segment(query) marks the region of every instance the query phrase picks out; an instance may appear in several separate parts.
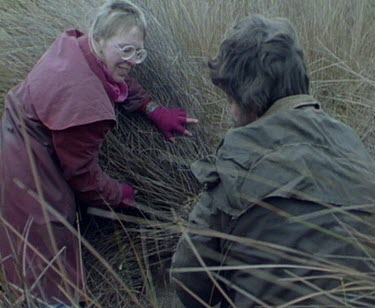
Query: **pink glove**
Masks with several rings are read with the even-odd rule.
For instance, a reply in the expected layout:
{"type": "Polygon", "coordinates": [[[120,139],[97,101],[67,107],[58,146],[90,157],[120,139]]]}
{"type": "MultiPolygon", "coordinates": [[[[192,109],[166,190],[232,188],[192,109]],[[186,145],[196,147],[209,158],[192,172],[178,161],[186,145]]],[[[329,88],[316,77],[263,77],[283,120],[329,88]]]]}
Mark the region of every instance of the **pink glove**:
{"type": "Polygon", "coordinates": [[[148,114],[148,118],[153,121],[155,125],[161,132],[168,141],[173,141],[173,132],[175,131],[179,133],[184,134],[187,115],[185,110],[180,108],[169,108],[162,106],[158,105],[155,109],[148,114]]]}
{"type": "Polygon", "coordinates": [[[131,207],[134,202],[135,196],[135,191],[133,187],[131,185],[127,184],[122,184],[122,197],[123,197],[121,202],[118,206],[119,209],[131,207]]]}

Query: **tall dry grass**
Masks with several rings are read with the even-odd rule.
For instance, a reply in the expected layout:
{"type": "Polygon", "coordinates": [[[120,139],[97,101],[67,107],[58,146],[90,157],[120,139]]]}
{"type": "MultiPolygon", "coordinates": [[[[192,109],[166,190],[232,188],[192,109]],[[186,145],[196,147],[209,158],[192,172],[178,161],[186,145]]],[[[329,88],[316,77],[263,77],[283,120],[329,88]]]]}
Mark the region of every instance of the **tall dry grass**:
{"type": "MultiPolygon", "coordinates": [[[[84,258],[88,271],[88,281],[93,305],[107,307],[123,307],[130,305],[128,296],[119,289],[115,279],[107,267],[111,266],[146,306],[169,306],[170,302],[163,302],[164,297],[160,300],[158,291],[168,285],[166,275],[169,260],[179,234],[176,221],[185,220],[199,193],[199,188],[189,171],[190,162],[211,152],[229,124],[225,97],[210,84],[205,63],[217,50],[222,36],[230,24],[241,17],[254,13],[260,13],[268,17],[277,16],[287,17],[295,24],[304,47],[312,82],[312,92],[322,103],[324,108],[355,128],[371,151],[375,143],[374,120],[375,96],[375,6],[372,1],[340,0],[174,0],[136,0],[146,13],[150,25],[146,44],[150,57],[133,73],[158,102],[168,106],[182,106],[193,116],[200,120],[200,124],[192,129],[194,133],[194,138],[179,138],[176,145],[166,143],[155,129],[142,116],[125,114],[119,109],[119,125],[108,134],[106,143],[102,146],[101,163],[104,170],[117,179],[133,183],[139,192],[137,199],[151,210],[133,211],[122,217],[127,223],[114,222],[85,216],[82,223],[83,233],[105,259],[106,265],[88,250],[84,249],[84,258]],[[157,270],[160,275],[151,275],[157,270]]],[[[103,2],[98,0],[0,0],[0,94],[4,95],[11,87],[24,78],[47,47],[63,29],[73,27],[85,30],[96,9],[103,2]]]]}

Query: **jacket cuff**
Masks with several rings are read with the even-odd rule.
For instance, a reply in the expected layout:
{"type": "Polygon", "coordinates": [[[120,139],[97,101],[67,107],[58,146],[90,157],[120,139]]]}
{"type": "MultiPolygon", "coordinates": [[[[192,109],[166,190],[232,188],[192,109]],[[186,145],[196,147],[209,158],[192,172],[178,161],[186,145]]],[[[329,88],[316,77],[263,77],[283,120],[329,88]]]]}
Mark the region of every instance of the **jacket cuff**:
{"type": "Polygon", "coordinates": [[[134,196],[135,194],[134,189],[131,185],[127,184],[122,184],[122,199],[120,203],[120,206],[123,207],[130,207],[134,202],[135,197],[134,196]]]}
{"type": "Polygon", "coordinates": [[[153,111],[159,106],[158,104],[151,100],[143,104],[139,107],[138,111],[145,113],[148,115],[153,111]]]}

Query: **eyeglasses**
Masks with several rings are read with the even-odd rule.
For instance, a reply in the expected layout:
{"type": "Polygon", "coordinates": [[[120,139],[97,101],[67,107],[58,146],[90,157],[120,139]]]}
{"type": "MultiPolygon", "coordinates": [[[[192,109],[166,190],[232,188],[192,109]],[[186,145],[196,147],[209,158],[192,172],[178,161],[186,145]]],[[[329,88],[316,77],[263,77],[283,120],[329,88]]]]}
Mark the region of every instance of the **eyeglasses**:
{"type": "Polygon", "coordinates": [[[146,58],[147,56],[147,51],[144,49],[137,50],[135,46],[131,45],[127,45],[123,47],[121,47],[117,44],[115,45],[121,52],[121,59],[125,61],[135,58],[135,63],[138,64],[142,63],[146,58]]]}

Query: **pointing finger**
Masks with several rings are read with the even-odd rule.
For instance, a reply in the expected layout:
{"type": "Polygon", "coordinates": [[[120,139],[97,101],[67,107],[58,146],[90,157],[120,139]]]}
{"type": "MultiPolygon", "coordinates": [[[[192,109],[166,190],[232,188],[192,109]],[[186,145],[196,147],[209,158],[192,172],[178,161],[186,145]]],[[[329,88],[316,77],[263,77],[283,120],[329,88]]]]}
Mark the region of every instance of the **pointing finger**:
{"type": "Polygon", "coordinates": [[[186,123],[198,123],[198,119],[192,118],[186,118],[186,123]]]}
{"type": "Polygon", "coordinates": [[[185,130],[184,133],[184,135],[192,137],[190,136],[194,136],[193,135],[190,131],[186,130],[185,130]]]}

